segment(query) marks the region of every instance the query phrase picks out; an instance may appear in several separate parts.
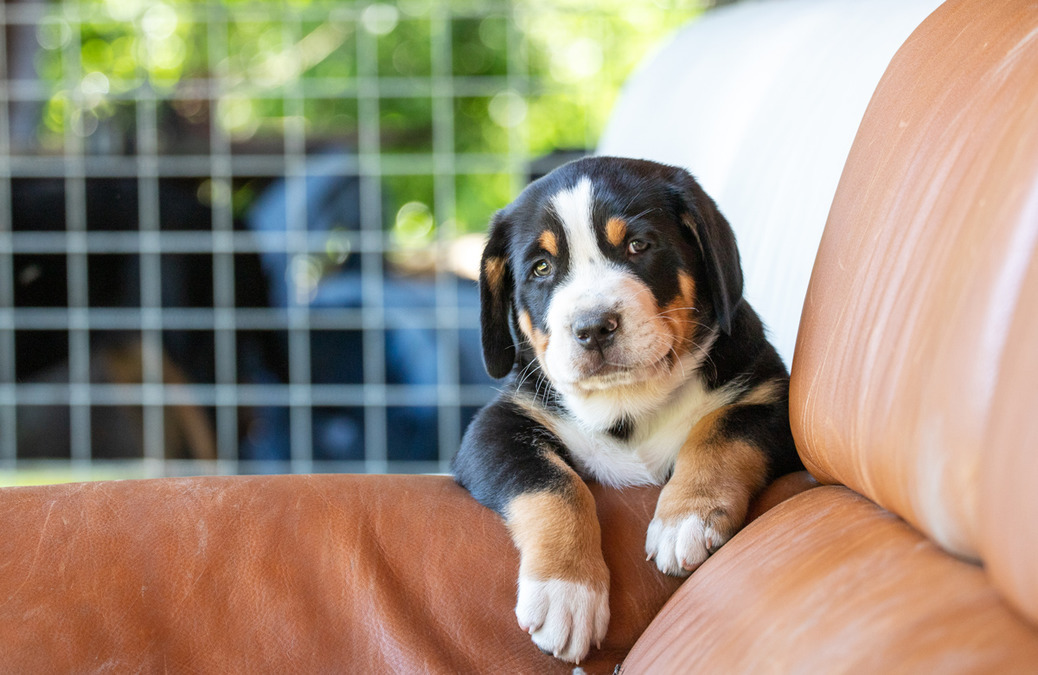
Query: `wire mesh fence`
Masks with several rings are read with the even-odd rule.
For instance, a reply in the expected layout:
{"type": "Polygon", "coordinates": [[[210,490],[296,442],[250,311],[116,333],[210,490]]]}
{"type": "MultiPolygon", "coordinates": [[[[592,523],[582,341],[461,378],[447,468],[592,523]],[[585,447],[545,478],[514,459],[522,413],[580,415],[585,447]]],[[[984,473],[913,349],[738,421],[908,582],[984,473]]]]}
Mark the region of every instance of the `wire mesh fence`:
{"type": "Polygon", "coordinates": [[[257,2],[64,1],[0,4],[0,359],[0,467],[5,481],[60,478],[286,471],[444,472],[470,416],[494,394],[480,362],[477,289],[473,280],[485,224],[532,176],[592,148],[623,77],[657,39],[699,11],[697,6],[402,0],[396,4],[313,1],[257,2]]]}

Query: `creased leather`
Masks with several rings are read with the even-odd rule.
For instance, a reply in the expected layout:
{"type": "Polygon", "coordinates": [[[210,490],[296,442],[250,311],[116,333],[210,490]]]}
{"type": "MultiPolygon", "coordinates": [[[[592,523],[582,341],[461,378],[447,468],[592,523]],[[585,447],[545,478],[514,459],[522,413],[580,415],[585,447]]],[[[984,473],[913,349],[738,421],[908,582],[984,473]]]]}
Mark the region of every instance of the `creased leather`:
{"type": "MultiPolygon", "coordinates": [[[[159,671],[210,672],[570,672],[564,664],[538,652],[513,617],[517,555],[498,516],[481,507],[446,477],[283,477],[182,479],[17,489],[0,493],[0,519],[6,531],[0,549],[0,661],[7,672],[159,671]]],[[[590,666],[610,672],[677,584],[644,562],[642,538],[654,504],[653,490],[629,490],[623,495],[597,493],[609,563],[613,571],[613,623],[602,651],[592,653],[590,666]]]]}
{"type": "Polygon", "coordinates": [[[622,673],[1033,673],[1038,660],[1038,632],[1008,607],[980,567],[952,557],[897,517],[843,486],[824,486],[793,497],[753,522],[704,563],[675,594],[626,658],[622,673]]]}
{"type": "MultiPolygon", "coordinates": [[[[0,490],[0,666],[4,672],[298,672],[569,673],[572,667],[539,652],[514,618],[518,556],[499,517],[478,504],[447,476],[279,476],[178,479],[95,483],[0,490]]],[[[593,650],[584,666],[587,673],[611,673],[682,580],[663,576],[644,556],[644,537],[659,491],[654,488],[613,490],[591,485],[602,526],[604,556],[611,572],[611,626],[601,650],[593,650]]],[[[788,482],[775,493],[766,492],[761,501],[770,505],[793,493],[788,482]]]]}
{"type": "Polygon", "coordinates": [[[841,179],[818,254],[802,318],[791,381],[791,424],[806,466],[823,482],[845,484],[908,520],[954,554],[993,563],[1006,573],[1006,588],[1030,595],[1017,599],[1037,619],[1036,575],[1007,571],[1038,555],[1038,524],[1033,487],[1035,445],[1021,442],[1038,434],[1033,382],[1038,372],[1017,379],[1021,351],[1038,344],[1034,321],[1013,317],[1034,313],[1034,275],[1027,275],[1038,259],[1038,17],[1034,3],[1017,0],[950,0],[925,20],[895,55],[866,112],[841,179]],[[981,480],[990,464],[998,463],[998,478],[981,480]],[[1027,545],[993,540],[1013,533],[1027,545]],[[1030,468],[1031,481],[1006,479],[1030,468]],[[981,506],[997,492],[1010,491],[995,504],[981,506]],[[988,560],[989,556],[1013,556],[1013,561],[988,560]],[[1000,515],[983,518],[982,507],[1000,515]],[[1011,405],[1020,396],[1031,405],[1011,405]]]}

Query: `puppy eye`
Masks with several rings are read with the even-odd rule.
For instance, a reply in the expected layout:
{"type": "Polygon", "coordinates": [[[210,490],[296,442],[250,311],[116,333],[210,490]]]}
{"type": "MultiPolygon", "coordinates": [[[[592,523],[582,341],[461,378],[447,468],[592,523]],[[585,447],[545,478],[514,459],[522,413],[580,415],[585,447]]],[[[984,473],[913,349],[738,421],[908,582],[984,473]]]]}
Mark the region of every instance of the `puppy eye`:
{"type": "Polygon", "coordinates": [[[649,248],[649,244],[647,241],[639,239],[633,239],[628,244],[627,251],[629,255],[637,255],[642,253],[649,248]]]}
{"type": "Polygon", "coordinates": [[[553,266],[548,260],[542,259],[534,263],[532,270],[533,276],[542,278],[549,276],[553,271],[553,266]]]}

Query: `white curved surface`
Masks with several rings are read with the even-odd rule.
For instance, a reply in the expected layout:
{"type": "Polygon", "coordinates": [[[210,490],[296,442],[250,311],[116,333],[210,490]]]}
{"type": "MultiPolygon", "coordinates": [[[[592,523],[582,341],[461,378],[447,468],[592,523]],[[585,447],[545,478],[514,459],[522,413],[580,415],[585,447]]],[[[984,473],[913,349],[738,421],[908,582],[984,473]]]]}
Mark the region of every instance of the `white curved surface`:
{"type": "Polygon", "coordinates": [[[736,231],[746,280],[745,295],[769,327],[770,337],[789,366],[792,358],[801,311],[818,245],[842,169],[864,111],[890,59],[916,26],[941,3],[937,0],[767,0],[742,3],[715,10],[680,30],[673,40],[637,71],[625,86],[597,150],[598,154],[645,158],[688,168],[712,196],[736,231]]]}

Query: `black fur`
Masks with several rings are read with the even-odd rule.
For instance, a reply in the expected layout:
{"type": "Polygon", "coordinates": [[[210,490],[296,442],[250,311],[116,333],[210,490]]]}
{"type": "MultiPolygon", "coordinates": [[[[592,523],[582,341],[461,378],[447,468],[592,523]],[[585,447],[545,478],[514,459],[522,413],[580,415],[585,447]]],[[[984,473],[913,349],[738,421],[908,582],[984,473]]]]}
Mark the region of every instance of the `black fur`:
{"type": "Polygon", "coordinates": [[[491,288],[485,266],[493,259],[507,260],[509,254],[508,250],[510,227],[502,212],[495,216],[490,229],[490,239],[483,253],[480,280],[481,318],[481,333],[484,361],[488,374],[497,379],[505,377],[512,369],[516,359],[515,340],[510,331],[514,282],[510,267],[505,265],[499,287],[491,288]]]}
{"type": "Polygon", "coordinates": [[[469,447],[484,448],[486,452],[459,453],[455,460],[455,475],[459,483],[464,487],[482,504],[502,514],[510,501],[517,495],[524,492],[551,491],[562,492],[569,482],[557,466],[545,460],[544,450],[553,451],[565,456],[565,449],[559,441],[542,426],[525,416],[519,408],[506,400],[499,400],[479,412],[470,424],[465,443],[469,447]]]}

